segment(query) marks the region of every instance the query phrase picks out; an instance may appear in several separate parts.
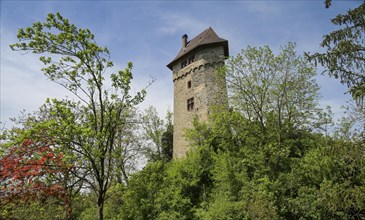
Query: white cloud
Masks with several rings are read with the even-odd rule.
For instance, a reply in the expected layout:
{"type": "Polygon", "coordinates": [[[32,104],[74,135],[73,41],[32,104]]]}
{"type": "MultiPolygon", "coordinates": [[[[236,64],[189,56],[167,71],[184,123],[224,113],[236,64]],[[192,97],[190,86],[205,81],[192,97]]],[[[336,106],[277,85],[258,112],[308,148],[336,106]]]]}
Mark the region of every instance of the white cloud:
{"type": "MultiPolygon", "coordinates": [[[[16,27],[27,26],[32,22],[38,20],[44,20],[46,13],[57,10],[71,21],[81,27],[90,28],[94,32],[99,43],[108,47],[116,64],[117,69],[124,69],[127,61],[131,60],[134,64],[134,70],[133,91],[137,91],[146,86],[150,80],[149,75],[156,77],[156,82],[148,88],[146,100],[141,104],[141,108],[151,105],[157,107],[161,116],[165,115],[166,109],[173,109],[173,83],[171,77],[171,71],[165,66],[177,53],[180,48],[180,36],[185,33],[191,38],[210,26],[222,37],[229,41],[230,54],[234,55],[241,49],[249,45],[254,46],[269,45],[274,51],[289,41],[296,41],[298,53],[302,51],[317,51],[322,35],[332,28],[329,19],[345,7],[353,5],[342,2],[340,8],[333,7],[329,10],[325,10],[322,3],[316,3],[280,1],[247,1],[226,3],[222,2],[192,2],[187,9],[182,8],[183,3],[173,3],[161,2],[157,3],[115,2],[98,2],[91,5],[81,1],[69,3],[55,2],[45,4],[44,2],[24,3],[29,13],[22,13],[25,9],[21,7],[16,7],[20,4],[7,2],[1,4],[14,9],[15,16],[9,13],[2,13],[1,36],[1,121],[16,115],[23,109],[30,111],[37,109],[44,101],[45,97],[63,97],[72,95],[56,84],[47,80],[40,70],[43,66],[33,54],[22,55],[18,52],[10,51],[8,44],[15,41],[16,27]]],[[[329,81],[325,79],[318,83],[322,86],[323,97],[321,102],[340,107],[349,96],[343,96],[342,92],[336,86],[340,84],[337,80],[329,81]]]]}
{"type": "Polygon", "coordinates": [[[147,94],[145,100],[139,106],[142,111],[149,106],[154,106],[159,113],[160,117],[165,117],[168,110],[171,111],[173,110],[173,92],[172,72],[166,67],[166,63],[162,61],[156,59],[150,55],[142,55],[133,61],[134,65],[133,74],[134,78],[132,82],[132,92],[139,91],[147,86],[152,79],[156,80],[147,88],[147,94]]]}
{"type": "MultiPolygon", "coordinates": [[[[40,70],[43,66],[39,59],[39,55],[30,53],[24,54],[11,50],[8,45],[17,41],[16,34],[8,31],[2,26],[2,36],[4,40],[1,41],[1,98],[0,121],[6,124],[7,127],[12,125],[9,120],[10,117],[16,117],[20,111],[32,112],[37,110],[44,102],[48,97],[53,98],[59,98],[74,97],[72,94],[59,85],[47,79],[40,70]]],[[[135,67],[133,68],[134,78],[132,81],[132,94],[146,87],[151,80],[150,75],[157,80],[147,89],[147,95],[145,101],[139,105],[142,111],[146,108],[151,105],[155,106],[159,112],[161,117],[165,117],[167,110],[172,111],[173,85],[170,72],[164,64],[160,63],[154,63],[154,59],[148,54],[140,56],[133,61],[135,67]]],[[[115,67],[107,73],[115,72],[126,67],[126,64],[115,63],[115,67]]],[[[106,86],[108,86],[108,78],[106,75],[106,86]]]]}
{"type": "Polygon", "coordinates": [[[29,112],[35,111],[37,109],[42,105],[47,97],[63,97],[67,94],[61,87],[56,85],[45,78],[41,72],[42,65],[37,56],[33,54],[23,54],[20,52],[16,52],[11,50],[8,45],[12,43],[16,42],[15,33],[8,32],[5,28],[2,27],[2,33],[3,39],[1,42],[1,116],[0,121],[4,122],[8,121],[8,118],[16,116],[22,110],[29,112]]]}

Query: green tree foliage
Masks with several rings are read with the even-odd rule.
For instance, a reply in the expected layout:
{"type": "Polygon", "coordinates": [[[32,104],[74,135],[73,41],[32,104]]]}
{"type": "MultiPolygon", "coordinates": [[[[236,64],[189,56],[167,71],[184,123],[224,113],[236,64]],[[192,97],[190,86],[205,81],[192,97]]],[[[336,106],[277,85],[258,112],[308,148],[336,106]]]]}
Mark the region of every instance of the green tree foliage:
{"type": "Polygon", "coordinates": [[[207,159],[206,154],[198,151],[190,154],[185,160],[174,161],[167,163],[161,161],[157,161],[153,163],[149,163],[142,171],[133,175],[130,180],[128,187],[123,195],[123,200],[122,211],[119,217],[123,219],[197,219],[196,212],[207,198],[211,183],[209,177],[209,168],[211,165],[207,159]]]}
{"type": "Polygon", "coordinates": [[[325,7],[328,8],[331,6],[332,2],[332,0],[325,0],[325,7]]]}
{"type": "MultiPolygon", "coordinates": [[[[78,29],[58,14],[49,16],[46,23],[37,23],[32,27],[19,32],[20,43],[11,46],[15,49],[40,53],[49,52],[51,57],[41,57],[46,66],[43,70],[50,79],[64,86],[80,98],[80,102],[65,100],[48,100],[36,115],[30,116],[22,123],[24,129],[14,129],[5,135],[10,141],[6,144],[39,134],[53,138],[55,145],[54,152],[64,152],[64,162],[71,163],[76,170],[68,184],[78,186],[88,185],[92,191],[87,189],[74,197],[74,217],[80,219],[93,219],[97,210],[101,219],[105,218],[112,219],[314,219],[365,219],[365,148],[363,123],[365,118],[363,108],[358,108],[347,115],[333,133],[326,132],[326,128],[331,122],[331,115],[318,107],[318,86],[313,79],[316,71],[314,65],[295,52],[295,45],[290,43],[282,48],[277,55],[268,47],[249,47],[228,61],[226,66],[221,70],[227,77],[230,108],[216,106],[210,110],[209,123],[200,123],[197,117],[193,122],[193,128],[185,132],[191,146],[186,158],[171,161],[173,127],[170,112],[166,123],[161,120],[153,108],[148,109],[144,118],[144,132],[151,142],[149,163],[140,171],[129,176],[126,160],[136,155],[141,145],[133,133],[135,123],[130,123],[136,116],[133,107],[143,99],[144,91],[133,97],[129,94],[132,66],[111,76],[114,93],[103,88],[104,71],[113,64],[108,60],[109,51],[97,46],[89,30],[78,29]],[[97,208],[91,202],[96,200],[97,208]],[[48,33],[43,29],[52,29],[48,33]]],[[[22,205],[15,208],[20,219],[28,213],[30,218],[36,217],[34,210],[40,208],[40,204],[34,202],[28,211],[22,205]]],[[[347,16],[340,16],[339,23],[357,19],[359,14],[350,11],[347,16]]],[[[41,210],[39,217],[49,217],[49,212],[41,210]]],[[[1,212],[2,216],[10,216],[8,209],[1,212]]],[[[49,200],[46,207],[58,207],[49,200]]],[[[349,56],[346,61],[358,62],[349,56]]],[[[352,89],[359,85],[351,82],[352,89]]],[[[3,156],[8,150],[1,149],[3,156]]],[[[359,37],[354,33],[351,37],[359,37]]]]}
{"type": "Polygon", "coordinates": [[[286,177],[288,177],[286,190],[294,192],[293,197],[287,200],[297,215],[306,218],[337,219],[361,219],[365,217],[364,194],[365,181],[364,176],[365,170],[363,166],[364,162],[364,146],[363,131],[359,132],[352,125],[352,117],[344,118],[332,138],[323,138],[318,140],[319,147],[313,149],[306,154],[303,159],[294,164],[291,174],[286,177]]]}
{"type": "Polygon", "coordinates": [[[48,197],[47,199],[43,200],[28,202],[19,201],[15,203],[10,203],[0,208],[0,219],[22,219],[33,220],[46,219],[63,220],[67,218],[64,207],[57,198],[48,197]]]}
{"type": "Polygon", "coordinates": [[[143,118],[142,128],[145,139],[145,144],[148,146],[145,146],[145,152],[146,156],[150,162],[154,162],[160,160],[167,162],[172,159],[173,141],[173,134],[172,113],[167,111],[166,121],[162,120],[159,116],[157,110],[152,105],[146,109],[142,118],[143,118]]]}
{"type": "MultiPolygon", "coordinates": [[[[318,86],[314,80],[315,72],[315,67],[302,57],[296,54],[294,44],[290,43],[282,48],[278,55],[274,54],[269,47],[249,47],[245,50],[243,50],[235,57],[230,59],[223,71],[225,71],[227,76],[229,98],[233,109],[242,115],[246,128],[251,127],[248,131],[242,131],[250,136],[257,138],[255,141],[258,149],[251,149],[254,151],[261,150],[264,154],[262,158],[272,165],[270,175],[274,175],[284,170],[289,169],[288,165],[291,157],[301,157],[306,150],[300,138],[306,136],[309,131],[317,131],[326,127],[324,125],[330,122],[329,115],[323,111],[318,106],[318,86]]],[[[226,119],[219,119],[223,125],[226,119]]],[[[227,127],[232,127],[228,123],[227,127]]],[[[237,129],[241,130],[237,125],[237,129]]],[[[233,124],[237,123],[232,121],[233,124]]]]}
{"type": "Polygon", "coordinates": [[[156,219],[158,214],[159,209],[157,201],[159,191],[161,191],[166,173],[164,165],[161,160],[156,162],[147,164],[142,171],[137,173],[132,176],[127,189],[123,196],[123,201],[125,201],[121,207],[121,213],[119,217],[122,219],[137,219],[135,220],[144,219],[156,219]]]}
{"type": "Polygon", "coordinates": [[[161,139],[162,149],[162,153],[164,156],[164,161],[167,162],[173,159],[173,135],[174,127],[172,121],[172,113],[170,112],[168,112],[166,118],[167,122],[165,130],[162,135],[161,139]]]}
{"type": "Polygon", "coordinates": [[[295,49],[295,44],[291,43],[283,47],[278,55],[274,54],[269,47],[249,47],[245,50],[243,50],[234,58],[229,59],[227,64],[223,71],[227,74],[228,88],[230,96],[231,105],[251,121],[256,121],[264,133],[266,127],[272,124],[277,131],[278,137],[280,139],[280,133],[293,129],[310,129],[316,126],[319,121],[317,117],[319,111],[318,106],[318,92],[319,88],[314,79],[316,73],[313,65],[312,65],[302,57],[297,55],[295,49]]]}
{"type": "Polygon", "coordinates": [[[295,54],[293,44],[288,44],[278,55],[274,55],[268,47],[260,48],[249,48],[228,62],[225,70],[228,76],[229,100],[233,107],[227,112],[218,108],[211,112],[209,124],[200,123],[198,119],[194,119],[194,128],[186,132],[191,144],[191,150],[185,158],[170,162],[164,165],[160,162],[147,165],[143,171],[132,176],[130,184],[125,193],[122,219],[306,219],[361,219],[365,217],[364,198],[364,143],[361,132],[352,128],[353,118],[346,119],[332,138],[318,129],[325,123],[331,120],[330,116],[317,106],[318,88],[312,79],[314,72],[314,67],[301,57],[295,54]]]}
{"type": "Polygon", "coordinates": [[[79,169],[79,173],[74,173],[75,177],[86,183],[95,194],[99,220],[103,219],[103,210],[107,192],[113,181],[116,171],[116,162],[118,147],[125,147],[120,139],[129,122],[129,111],[131,107],[141,102],[145,95],[145,91],[138,92],[135,96],[130,94],[130,85],[132,78],[132,66],[130,62],[126,69],[110,75],[112,89],[106,89],[104,77],[108,68],[112,67],[113,63],[109,59],[110,55],[107,48],[98,46],[92,33],[87,29],[78,28],[58,13],[56,14],[49,14],[45,22],[38,22],[29,27],[19,29],[18,36],[19,42],[11,45],[12,50],[30,52],[44,55],[39,58],[45,66],[42,70],[45,76],[52,81],[60,84],[79,98],[78,102],[70,100],[48,100],[41,110],[41,115],[36,120],[37,124],[32,124],[31,128],[46,128],[46,132],[70,158],[79,169]]]}
{"type": "MultiPolygon", "coordinates": [[[[274,219],[278,217],[278,208],[275,203],[276,199],[274,181],[281,173],[287,172],[290,164],[290,157],[285,149],[275,148],[278,144],[276,139],[268,140],[262,143],[263,136],[253,134],[260,131],[260,127],[252,127],[250,121],[246,119],[238,112],[224,112],[214,114],[214,121],[203,133],[209,137],[210,141],[205,143],[205,148],[208,148],[212,158],[211,179],[213,183],[212,193],[208,197],[208,202],[205,210],[200,210],[200,214],[203,219],[243,219],[247,218],[260,219],[274,219]]],[[[283,143],[281,146],[286,147],[283,143]]]]}
{"type": "Polygon", "coordinates": [[[139,131],[137,132],[140,128],[140,123],[137,112],[137,108],[131,108],[124,113],[124,117],[128,118],[128,121],[124,127],[122,127],[116,138],[115,145],[116,143],[116,149],[114,154],[115,158],[116,174],[115,173],[116,184],[124,184],[128,185],[128,180],[130,174],[136,171],[139,164],[141,162],[139,158],[143,155],[143,141],[140,137],[139,131]]]}
{"type": "Polygon", "coordinates": [[[329,75],[340,79],[342,83],[348,86],[350,92],[354,99],[358,101],[359,104],[364,104],[365,90],[365,36],[365,3],[362,3],[360,6],[354,9],[348,10],[346,14],[340,14],[331,20],[332,24],[339,26],[339,29],[328,34],[324,35],[321,45],[327,51],[323,53],[314,53],[313,55],[307,54],[308,59],[320,64],[326,68],[324,72],[328,72],[329,75]]]}

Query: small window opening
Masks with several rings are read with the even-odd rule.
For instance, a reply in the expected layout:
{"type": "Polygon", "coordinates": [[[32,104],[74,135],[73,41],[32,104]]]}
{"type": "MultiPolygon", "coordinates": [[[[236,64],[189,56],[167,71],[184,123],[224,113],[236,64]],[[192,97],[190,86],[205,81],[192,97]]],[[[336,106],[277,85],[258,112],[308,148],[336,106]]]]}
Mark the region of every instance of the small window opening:
{"type": "Polygon", "coordinates": [[[191,80],[187,82],[187,86],[189,90],[190,89],[192,84],[191,85],[191,80]]]}
{"type": "Polygon", "coordinates": [[[187,100],[187,110],[190,111],[194,109],[194,98],[191,98],[187,100]]]}
{"type": "Polygon", "coordinates": [[[185,68],[183,67],[187,66],[187,60],[183,60],[185,61],[182,61],[181,66],[181,68],[185,68]]]}
{"type": "Polygon", "coordinates": [[[188,63],[188,64],[193,63],[195,60],[195,56],[194,55],[190,57],[189,56],[188,63]]]}
{"type": "Polygon", "coordinates": [[[187,59],[188,60],[183,60],[181,63],[181,68],[183,68],[192,63],[195,61],[195,57],[193,54],[192,56],[187,59]]]}

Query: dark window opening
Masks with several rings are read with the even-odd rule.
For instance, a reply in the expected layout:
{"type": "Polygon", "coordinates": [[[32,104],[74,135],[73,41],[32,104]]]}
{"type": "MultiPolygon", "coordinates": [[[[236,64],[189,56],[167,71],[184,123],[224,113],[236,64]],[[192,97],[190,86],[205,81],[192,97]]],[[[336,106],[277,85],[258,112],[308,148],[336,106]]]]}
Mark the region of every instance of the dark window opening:
{"type": "Polygon", "coordinates": [[[190,57],[189,56],[188,63],[188,64],[193,63],[195,60],[195,56],[194,55],[190,57]]]}
{"type": "Polygon", "coordinates": [[[183,60],[185,61],[182,61],[181,66],[181,68],[185,68],[183,67],[187,66],[187,60],[183,60]]]}
{"type": "Polygon", "coordinates": [[[187,110],[190,111],[194,109],[194,98],[191,98],[187,100],[187,110]]]}
{"type": "Polygon", "coordinates": [[[192,56],[187,59],[188,60],[183,60],[181,63],[181,68],[183,68],[192,63],[195,61],[195,57],[193,54],[192,56]]]}
{"type": "Polygon", "coordinates": [[[191,88],[191,84],[192,86],[191,81],[191,80],[187,82],[187,85],[188,89],[191,88]]]}

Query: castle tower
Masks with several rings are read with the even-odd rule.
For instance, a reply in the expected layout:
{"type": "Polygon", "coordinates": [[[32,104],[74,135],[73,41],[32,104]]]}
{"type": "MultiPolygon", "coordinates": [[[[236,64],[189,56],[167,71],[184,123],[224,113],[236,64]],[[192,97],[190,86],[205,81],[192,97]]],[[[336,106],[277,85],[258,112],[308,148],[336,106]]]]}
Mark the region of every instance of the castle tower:
{"type": "Polygon", "coordinates": [[[224,60],[229,56],[228,41],[219,37],[211,27],[210,27],[189,41],[186,34],[182,36],[182,47],[180,51],[177,55],[167,66],[173,72],[174,92],[174,117],[173,152],[174,158],[180,158],[184,156],[189,149],[188,144],[184,135],[185,128],[191,128],[194,116],[196,116],[202,121],[207,121],[209,113],[210,107],[216,104],[227,103],[226,97],[227,93],[225,79],[225,77],[217,77],[216,69],[224,65],[224,60]]]}

